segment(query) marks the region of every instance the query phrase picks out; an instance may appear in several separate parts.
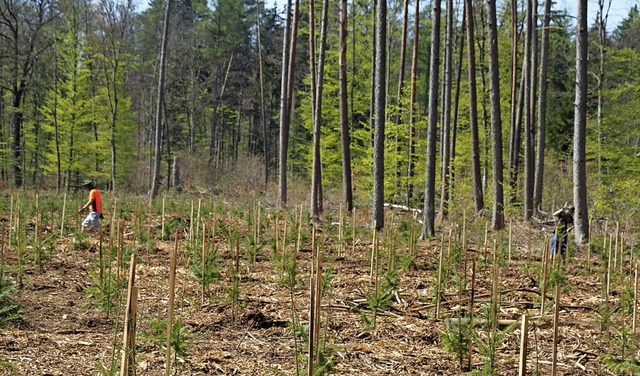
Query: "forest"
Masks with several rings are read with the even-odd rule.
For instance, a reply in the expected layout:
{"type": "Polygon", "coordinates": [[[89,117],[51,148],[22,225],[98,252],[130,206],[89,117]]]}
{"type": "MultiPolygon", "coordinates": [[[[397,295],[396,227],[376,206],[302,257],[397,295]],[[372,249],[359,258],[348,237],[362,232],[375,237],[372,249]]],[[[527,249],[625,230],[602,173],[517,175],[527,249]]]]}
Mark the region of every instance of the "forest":
{"type": "Polygon", "coordinates": [[[270,5],[257,0],[154,0],[142,5],[129,0],[0,0],[0,374],[135,374],[461,374],[640,374],[640,335],[636,334],[638,295],[636,232],[640,218],[640,162],[640,6],[628,5],[623,16],[611,23],[612,0],[578,0],[574,10],[560,9],[552,0],[403,0],[294,0],[270,5]],[[100,232],[83,232],[74,210],[86,200],[81,183],[89,178],[104,192],[104,221],[100,232]],[[549,252],[556,225],[550,213],[571,206],[575,212],[566,261],[549,252]]]}

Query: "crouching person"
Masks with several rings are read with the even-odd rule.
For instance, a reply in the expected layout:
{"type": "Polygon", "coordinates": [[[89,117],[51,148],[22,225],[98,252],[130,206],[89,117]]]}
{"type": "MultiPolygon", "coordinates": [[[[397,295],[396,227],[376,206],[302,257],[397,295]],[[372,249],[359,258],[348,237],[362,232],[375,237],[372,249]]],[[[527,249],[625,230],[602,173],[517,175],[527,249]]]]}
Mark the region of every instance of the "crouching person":
{"type": "Polygon", "coordinates": [[[574,211],[574,207],[570,205],[564,207],[553,213],[554,217],[556,220],[556,227],[551,242],[550,254],[555,255],[559,253],[563,261],[565,260],[568,240],[568,233],[573,228],[574,218],[573,220],[574,211]]]}

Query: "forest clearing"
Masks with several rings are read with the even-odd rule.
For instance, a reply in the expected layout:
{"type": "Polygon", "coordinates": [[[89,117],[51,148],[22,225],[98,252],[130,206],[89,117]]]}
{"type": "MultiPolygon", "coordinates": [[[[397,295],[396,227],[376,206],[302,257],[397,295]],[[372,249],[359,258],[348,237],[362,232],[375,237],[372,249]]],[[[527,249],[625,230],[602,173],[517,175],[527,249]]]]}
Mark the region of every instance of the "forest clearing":
{"type": "Polygon", "coordinates": [[[1,216],[2,257],[0,266],[0,375],[119,375],[122,370],[124,331],[130,333],[129,374],[164,375],[168,355],[172,374],[193,375],[291,375],[308,374],[310,337],[314,374],[363,375],[455,375],[467,370],[477,374],[518,374],[523,316],[528,318],[524,374],[550,375],[554,367],[558,375],[595,374],[633,374],[638,372],[637,292],[637,260],[634,235],[620,222],[593,223],[592,243],[577,250],[571,241],[566,264],[548,256],[550,227],[514,225],[501,232],[487,231],[487,219],[452,211],[452,222],[442,222],[441,235],[428,241],[419,240],[419,220],[410,212],[387,208],[385,230],[374,237],[369,209],[356,209],[352,215],[329,203],[322,227],[310,227],[308,211],[300,207],[284,212],[255,199],[183,195],[152,200],[141,197],[105,197],[102,242],[98,233],[78,232],[80,219],[71,212],[83,199],[73,195],[38,195],[30,191],[2,195],[1,216]],[[124,320],[133,255],[137,296],[128,331],[124,320]],[[169,356],[166,351],[168,322],[172,323],[169,356]],[[175,280],[171,279],[171,257],[175,257],[175,280]]]}

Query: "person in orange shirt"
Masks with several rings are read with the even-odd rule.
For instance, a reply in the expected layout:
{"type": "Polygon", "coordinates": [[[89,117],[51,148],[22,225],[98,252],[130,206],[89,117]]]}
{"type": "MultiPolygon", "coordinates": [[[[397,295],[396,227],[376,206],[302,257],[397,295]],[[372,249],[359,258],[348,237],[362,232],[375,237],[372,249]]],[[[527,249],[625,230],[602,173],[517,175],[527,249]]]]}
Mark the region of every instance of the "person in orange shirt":
{"type": "Polygon", "coordinates": [[[82,230],[86,229],[90,227],[97,229],[100,227],[100,220],[102,217],[101,192],[95,187],[94,183],[90,180],[85,180],[82,186],[88,190],[89,190],[89,194],[87,203],[78,211],[80,213],[86,209],[89,209],[89,213],[82,223],[82,230]]]}

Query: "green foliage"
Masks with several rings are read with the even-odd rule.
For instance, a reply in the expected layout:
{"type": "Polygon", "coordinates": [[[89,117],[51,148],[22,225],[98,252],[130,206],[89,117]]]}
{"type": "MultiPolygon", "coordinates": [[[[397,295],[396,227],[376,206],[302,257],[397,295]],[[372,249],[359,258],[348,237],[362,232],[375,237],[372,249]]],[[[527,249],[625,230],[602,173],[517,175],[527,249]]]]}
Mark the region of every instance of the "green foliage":
{"type": "Polygon", "coordinates": [[[455,354],[461,370],[464,368],[463,363],[471,344],[472,334],[471,328],[469,325],[468,319],[465,319],[458,315],[456,323],[450,319],[444,320],[444,331],[440,333],[441,342],[447,351],[455,354]]]}
{"type": "Polygon", "coordinates": [[[12,296],[16,291],[14,284],[9,280],[5,278],[4,265],[0,264],[0,287],[0,327],[4,326],[11,321],[19,318],[20,306],[13,300],[12,296]]]}
{"type": "MultiPolygon", "coordinates": [[[[188,354],[188,341],[193,337],[178,317],[174,322],[172,328],[170,346],[176,360],[177,359],[184,360],[188,354]]],[[[141,334],[142,338],[147,340],[159,347],[166,347],[167,331],[167,321],[164,319],[154,318],[149,322],[150,330],[148,331],[143,331],[141,334]]]]}
{"type": "Polygon", "coordinates": [[[219,279],[221,275],[220,270],[220,263],[221,265],[220,255],[216,252],[212,252],[210,251],[206,252],[206,257],[204,267],[204,274],[203,271],[202,252],[197,249],[193,249],[189,258],[189,263],[190,269],[200,283],[206,286],[219,279]]]}
{"type": "Polygon", "coordinates": [[[88,300],[87,304],[107,313],[112,312],[116,305],[120,290],[123,286],[119,283],[116,276],[111,273],[104,273],[101,278],[99,268],[94,268],[91,273],[92,284],[87,290],[86,297],[88,300]]]}
{"type": "Polygon", "coordinates": [[[8,361],[0,360],[0,369],[4,369],[7,373],[7,375],[19,375],[19,371],[17,367],[8,361]]]}

